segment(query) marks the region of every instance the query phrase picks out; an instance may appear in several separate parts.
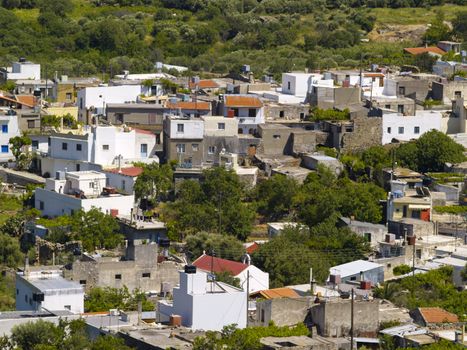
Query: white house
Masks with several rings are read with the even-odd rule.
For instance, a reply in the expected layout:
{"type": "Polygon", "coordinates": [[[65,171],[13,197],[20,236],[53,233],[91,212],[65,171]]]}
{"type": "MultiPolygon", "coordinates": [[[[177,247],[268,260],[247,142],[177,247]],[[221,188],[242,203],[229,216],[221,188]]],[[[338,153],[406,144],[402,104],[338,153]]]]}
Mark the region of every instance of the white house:
{"type": "Polygon", "coordinates": [[[138,176],[143,172],[143,168],[139,167],[125,167],[123,168],[107,169],[103,170],[107,177],[107,186],[115,188],[122,192],[129,194],[133,194],[134,190],[134,185],[138,176]]]}
{"type": "Polygon", "coordinates": [[[234,117],[239,120],[238,133],[241,134],[253,134],[256,130],[258,125],[265,122],[263,102],[259,98],[254,96],[234,95],[225,95],[223,98],[223,115],[227,117],[234,117]]]}
{"type": "Polygon", "coordinates": [[[123,195],[116,192],[113,188],[107,187],[107,178],[105,174],[95,171],[81,171],[77,172],[57,172],[54,178],[47,178],[45,188],[37,188],[35,192],[35,208],[41,211],[42,215],[51,216],[70,215],[77,211],[81,210],[88,211],[94,207],[99,209],[103,212],[113,215],[130,215],[134,204],[134,195],[123,195]]]}
{"type": "Polygon", "coordinates": [[[78,91],[77,99],[78,107],[78,120],[81,122],[90,123],[90,116],[97,114],[105,115],[105,106],[110,103],[132,103],[136,102],[139,96],[143,93],[143,89],[142,85],[121,85],[117,86],[109,86],[87,87],[78,91]]]}
{"type": "Polygon", "coordinates": [[[62,277],[62,272],[58,269],[32,270],[26,265],[24,272],[18,272],[16,275],[16,310],[21,311],[31,310],[38,311],[52,311],[67,310],[76,313],[84,313],[84,289],[79,283],[67,280],[62,277]]]}
{"type": "Polygon", "coordinates": [[[442,115],[440,111],[417,110],[414,116],[407,116],[397,113],[383,113],[382,120],[382,144],[388,144],[394,139],[401,141],[407,141],[418,138],[425,133],[432,130],[442,130],[442,115]]]}
{"type": "Polygon", "coordinates": [[[268,236],[270,237],[274,237],[282,233],[283,230],[287,228],[305,228],[306,226],[296,222],[270,222],[272,223],[267,223],[268,236]]]}
{"type": "Polygon", "coordinates": [[[40,64],[36,64],[28,61],[22,58],[18,62],[14,62],[11,67],[6,68],[6,76],[4,76],[5,80],[18,80],[22,79],[29,80],[41,80],[41,68],[40,64]]]}
{"type": "Polygon", "coordinates": [[[125,127],[107,126],[86,126],[82,133],[76,134],[55,133],[50,136],[49,147],[49,151],[41,158],[41,167],[42,173],[54,174],[58,171],[74,170],[78,171],[83,170],[99,170],[106,167],[115,167],[136,162],[141,162],[150,163],[160,161],[155,154],[156,144],[156,135],[151,132],[143,130],[125,127]]]}
{"type": "Polygon", "coordinates": [[[282,73],[282,93],[287,94],[306,97],[307,94],[314,79],[321,79],[321,75],[317,74],[303,73],[282,73]]]}
{"type": "Polygon", "coordinates": [[[210,273],[221,273],[226,272],[240,280],[240,285],[244,290],[247,285],[247,279],[249,274],[249,294],[260,290],[269,289],[269,274],[260,270],[256,266],[238,262],[219,258],[204,254],[193,262],[194,266],[203,271],[210,273]]]}
{"type": "Polygon", "coordinates": [[[384,282],[384,266],[373,262],[362,260],[356,260],[351,262],[335,266],[330,268],[330,276],[329,281],[336,284],[355,281],[370,281],[373,286],[379,283],[384,282]]]}
{"type": "Polygon", "coordinates": [[[167,320],[171,317],[177,316],[181,317],[181,324],[194,330],[215,331],[220,331],[225,326],[234,324],[239,328],[246,328],[247,294],[242,290],[221,282],[207,282],[207,273],[194,269],[190,269],[194,266],[186,266],[184,271],[180,271],[180,286],[173,289],[173,301],[163,300],[158,302],[158,309],[160,313],[161,320],[167,320]]]}
{"type": "Polygon", "coordinates": [[[17,115],[0,115],[0,162],[5,162],[11,159],[14,159],[9,142],[10,138],[17,137],[15,136],[20,136],[20,131],[18,125],[18,119],[17,115]]]}

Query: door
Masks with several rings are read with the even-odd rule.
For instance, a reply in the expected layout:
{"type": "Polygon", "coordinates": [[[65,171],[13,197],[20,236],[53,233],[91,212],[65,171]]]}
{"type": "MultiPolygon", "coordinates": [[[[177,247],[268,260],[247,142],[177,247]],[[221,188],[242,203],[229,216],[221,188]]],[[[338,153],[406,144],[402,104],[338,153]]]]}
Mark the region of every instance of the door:
{"type": "Polygon", "coordinates": [[[147,152],[148,146],[147,148],[147,144],[141,144],[141,158],[146,158],[148,156],[147,152]]]}

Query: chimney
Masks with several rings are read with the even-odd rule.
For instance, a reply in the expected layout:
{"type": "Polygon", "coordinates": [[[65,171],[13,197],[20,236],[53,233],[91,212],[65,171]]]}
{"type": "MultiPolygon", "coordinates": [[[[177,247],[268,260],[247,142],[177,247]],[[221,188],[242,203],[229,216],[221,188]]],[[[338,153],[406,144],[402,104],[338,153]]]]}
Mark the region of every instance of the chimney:
{"type": "Polygon", "coordinates": [[[29,265],[29,259],[27,256],[25,259],[24,274],[23,274],[26,279],[27,277],[28,279],[30,270],[29,265]]]}

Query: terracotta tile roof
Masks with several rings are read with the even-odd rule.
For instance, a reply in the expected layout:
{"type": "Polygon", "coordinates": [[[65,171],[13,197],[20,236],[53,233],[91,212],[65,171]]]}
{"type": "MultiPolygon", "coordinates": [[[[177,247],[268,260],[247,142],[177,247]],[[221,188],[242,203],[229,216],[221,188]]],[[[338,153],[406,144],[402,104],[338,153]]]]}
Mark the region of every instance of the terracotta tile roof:
{"type": "Polygon", "coordinates": [[[234,261],[213,257],[204,254],[193,262],[193,265],[202,270],[209,272],[212,270],[214,273],[228,272],[234,276],[238,275],[247,268],[249,265],[234,261]]]}
{"type": "Polygon", "coordinates": [[[238,107],[261,108],[263,105],[260,99],[256,97],[244,96],[230,96],[228,95],[224,97],[225,101],[225,106],[228,107],[238,107]]]}
{"type": "Polygon", "coordinates": [[[14,103],[19,104],[32,108],[35,106],[33,105],[31,105],[21,101],[17,99],[12,98],[4,95],[0,95],[0,99],[1,99],[14,103]]]}
{"type": "Polygon", "coordinates": [[[16,100],[20,102],[20,103],[29,107],[33,107],[35,104],[36,99],[35,98],[33,95],[16,95],[16,100]]]}
{"type": "Polygon", "coordinates": [[[299,296],[293,289],[287,288],[274,288],[276,289],[262,290],[251,294],[252,297],[261,297],[266,299],[287,298],[298,298],[299,296]]]}
{"type": "Polygon", "coordinates": [[[109,169],[105,170],[107,172],[117,174],[121,174],[127,176],[134,177],[138,176],[143,172],[143,168],[139,167],[127,167],[125,168],[121,168],[120,172],[118,168],[113,169],[109,169]]]}
{"type": "MultiPolygon", "coordinates": [[[[197,84],[199,89],[206,89],[219,88],[219,86],[215,81],[207,79],[208,80],[200,80],[198,84],[197,84]]],[[[189,87],[190,89],[194,89],[196,88],[196,84],[192,82],[189,83],[189,87]]]]}
{"type": "Polygon", "coordinates": [[[260,246],[258,243],[254,242],[252,243],[254,244],[252,244],[246,248],[246,252],[249,254],[251,254],[258,250],[260,246]]]}
{"type": "Polygon", "coordinates": [[[404,52],[405,51],[413,55],[417,55],[425,53],[431,53],[439,55],[443,55],[447,53],[443,50],[437,47],[433,47],[435,46],[431,47],[422,47],[408,48],[404,48],[404,52]]]}
{"type": "Polygon", "coordinates": [[[374,72],[370,72],[372,73],[363,73],[364,77],[384,77],[386,76],[382,73],[374,72]]]}
{"type": "Polygon", "coordinates": [[[458,316],[438,307],[422,307],[418,309],[426,323],[452,323],[459,322],[458,316]]]}
{"type": "Polygon", "coordinates": [[[155,134],[149,130],[139,129],[140,128],[135,128],[133,129],[137,132],[135,133],[146,134],[155,136],[155,134]]]}
{"type": "Polygon", "coordinates": [[[167,103],[167,108],[173,109],[177,109],[180,108],[183,110],[208,110],[212,109],[210,103],[206,102],[179,102],[175,103],[167,103]]]}

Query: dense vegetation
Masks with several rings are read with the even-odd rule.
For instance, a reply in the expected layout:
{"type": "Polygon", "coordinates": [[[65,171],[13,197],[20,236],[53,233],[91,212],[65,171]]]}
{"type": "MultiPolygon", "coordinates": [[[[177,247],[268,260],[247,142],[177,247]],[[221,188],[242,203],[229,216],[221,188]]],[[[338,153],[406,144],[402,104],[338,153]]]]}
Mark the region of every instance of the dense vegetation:
{"type": "MultiPolygon", "coordinates": [[[[376,16],[362,6],[383,8],[420,7],[442,5],[444,0],[407,0],[347,1],[325,0],[304,1],[294,0],[283,1],[229,0],[179,1],[162,0],[146,1],[65,0],[61,1],[33,0],[2,0],[0,10],[0,65],[7,64],[19,56],[25,56],[43,63],[50,78],[54,72],[71,75],[114,74],[126,69],[134,72],[151,71],[156,61],[162,61],[189,66],[192,70],[217,73],[238,72],[242,64],[250,64],[257,75],[268,73],[277,76],[285,70],[311,68],[358,67],[363,52],[364,61],[383,64],[412,63],[411,58],[403,56],[401,49],[406,44],[376,43],[361,43],[360,39],[375,27],[376,16]]],[[[435,22],[426,39],[449,39],[453,36],[452,32],[435,22]]],[[[465,14],[460,14],[454,22],[454,33],[461,38],[466,37],[465,14]]],[[[465,0],[454,0],[460,5],[465,4],[465,0]]]]}
{"type": "Polygon", "coordinates": [[[97,287],[93,288],[87,293],[84,306],[86,312],[90,312],[107,311],[111,309],[116,309],[130,311],[138,311],[138,303],[141,302],[143,311],[154,311],[154,304],[148,300],[145,293],[137,290],[130,292],[126,286],[122,288],[118,289],[119,288],[103,287],[105,288],[97,287]]]}

